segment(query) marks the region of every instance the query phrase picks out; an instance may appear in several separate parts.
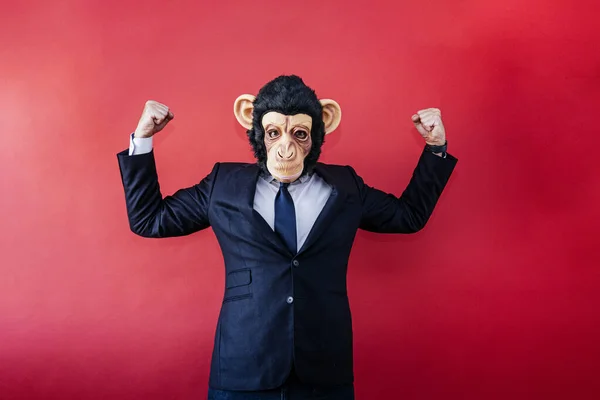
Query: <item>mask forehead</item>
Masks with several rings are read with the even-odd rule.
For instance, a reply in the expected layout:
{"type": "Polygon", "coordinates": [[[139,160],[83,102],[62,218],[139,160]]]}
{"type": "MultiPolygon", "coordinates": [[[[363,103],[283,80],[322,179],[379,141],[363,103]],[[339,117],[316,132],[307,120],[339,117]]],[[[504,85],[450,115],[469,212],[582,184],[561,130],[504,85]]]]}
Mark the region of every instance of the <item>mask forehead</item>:
{"type": "Polygon", "coordinates": [[[263,128],[265,128],[269,125],[274,125],[279,127],[288,129],[292,127],[301,125],[310,130],[312,126],[312,119],[309,115],[305,114],[285,115],[278,112],[268,112],[263,116],[262,121],[263,128]]]}

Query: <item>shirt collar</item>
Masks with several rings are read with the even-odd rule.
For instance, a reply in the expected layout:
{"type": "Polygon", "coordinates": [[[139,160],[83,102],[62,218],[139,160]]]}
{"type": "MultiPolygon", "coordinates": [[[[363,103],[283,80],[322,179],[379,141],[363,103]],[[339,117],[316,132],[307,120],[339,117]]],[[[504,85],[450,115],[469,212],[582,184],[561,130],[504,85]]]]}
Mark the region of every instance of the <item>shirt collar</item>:
{"type": "MultiPolygon", "coordinates": [[[[307,182],[312,177],[312,173],[308,174],[304,174],[298,179],[291,183],[290,185],[294,185],[307,182]]],[[[278,181],[270,174],[266,173],[262,173],[261,175],[263,179],[265,179],[268,183],[273,184],[278,184],[278,181]]]]}

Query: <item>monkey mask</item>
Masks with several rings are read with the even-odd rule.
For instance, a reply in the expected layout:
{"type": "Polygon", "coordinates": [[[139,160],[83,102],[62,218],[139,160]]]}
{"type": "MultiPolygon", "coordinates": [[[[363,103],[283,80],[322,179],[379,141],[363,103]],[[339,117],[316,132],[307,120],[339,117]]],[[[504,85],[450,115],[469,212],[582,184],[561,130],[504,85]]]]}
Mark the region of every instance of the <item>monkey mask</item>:
{"type": "Polygon", "coordinates": [[[330,99],[318,99],[314,91],[304,84],[301,78],[293,76],[281,76],[269,82],[261,88],[257,96],[246,94],[239,96],[234,103],[234,113],[238,121],[247,131],[248,137],[259,165],[264,172],[268,173],[280,182],[291,183],[303,175],[311,172],[319,157],[325,136],[337,128],[341,119],[341,109],[338,103],[330,99]]]}

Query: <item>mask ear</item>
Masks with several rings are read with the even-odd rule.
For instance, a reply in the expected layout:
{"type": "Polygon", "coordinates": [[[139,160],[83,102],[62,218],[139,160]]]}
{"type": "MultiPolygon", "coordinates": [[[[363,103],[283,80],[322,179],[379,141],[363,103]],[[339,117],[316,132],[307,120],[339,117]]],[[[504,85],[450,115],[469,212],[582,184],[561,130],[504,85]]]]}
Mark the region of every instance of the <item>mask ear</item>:
{"type": "Polygon", "coordinates": [[[341,108],[337,102],[331,99],[321,99],[320,102],[323,108],[323,115],[324,129],[326,135],[333,132],[339,125],[341,120],[341,108]]]}
{"type": "Polygon", "coordinates": [[[253,118],[252,116],[254,107],[253,103],[255,99],[255,96],[248,94],[243,94],[236,99],[234,103],[234,113],[236,118],[241,125],[246,129],[252,129],[252,124],[253,118]]]}

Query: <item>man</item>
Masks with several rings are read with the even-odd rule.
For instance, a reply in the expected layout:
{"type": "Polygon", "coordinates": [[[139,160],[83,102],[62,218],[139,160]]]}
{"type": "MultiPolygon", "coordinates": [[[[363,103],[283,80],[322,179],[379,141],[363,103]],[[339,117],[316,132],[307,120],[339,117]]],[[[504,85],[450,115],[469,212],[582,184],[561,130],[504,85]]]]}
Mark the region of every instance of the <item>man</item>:
{"type": "Polygon", "coordinates": [[[321,99],[298,76],[281,76],[264,85],[256,97],[242,94],[234,103],[234,115],[247,132],[258,163],[217,163],[209,174],[197,184],[163,198],[160,192],[151,140],[174,116],[167,106],[154,101],[147,102],[137,127],[130,140],[130,149],[118,154],[130,226],[133,232],[144,237],[168,237],[188,235],[211,226],[222,249],[226,271],[226,287],[215,336],[209,384],[209,399],[353,399],[352,323],[346,288],[347,263],[357,229],[389,233],[413,233],[422,229],[428,220],[458,160],[446,152],[446,139],[439,109],[421,110],[411,118],[426,143],[409,185],[399,198],[366,185],[351,167],[318,163],[323,138],[336,129],[341,119],[341,108],[335,100],[321,99]]]}

